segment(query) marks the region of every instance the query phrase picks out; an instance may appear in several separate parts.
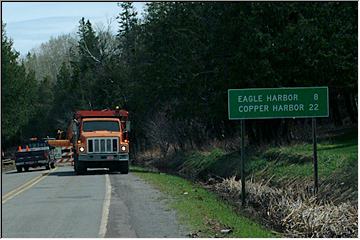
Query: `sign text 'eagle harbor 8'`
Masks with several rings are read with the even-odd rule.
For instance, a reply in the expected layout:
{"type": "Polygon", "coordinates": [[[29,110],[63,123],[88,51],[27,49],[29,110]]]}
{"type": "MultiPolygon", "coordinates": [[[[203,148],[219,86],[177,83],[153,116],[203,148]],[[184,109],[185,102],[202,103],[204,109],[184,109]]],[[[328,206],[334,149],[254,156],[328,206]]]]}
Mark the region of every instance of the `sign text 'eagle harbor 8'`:
{"type": "Polygon", "coordinates": [[[329,112],[328,99],[328,87],[298,87],[296,88],[265,88],[243,89],[228,89],[228,111],[230,120],[251,119],[289,118],[297,118],[328,117],[329,112]]]}

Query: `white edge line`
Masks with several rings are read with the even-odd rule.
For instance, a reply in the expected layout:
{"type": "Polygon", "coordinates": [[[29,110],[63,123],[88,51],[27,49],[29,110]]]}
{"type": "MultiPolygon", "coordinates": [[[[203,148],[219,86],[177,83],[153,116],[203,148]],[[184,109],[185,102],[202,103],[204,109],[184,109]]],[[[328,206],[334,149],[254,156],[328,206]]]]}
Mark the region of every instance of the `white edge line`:
{"type": "Polygon", "coordinates": [[[110,181],[109,176],[107,173],[105,176],[105,180],[106,190],[103,204],[102,215],[99,232],[99,236],[100,238],[104,238],[106,234],[107,226],[108,221],[110,204],[111,196],[111,185],[110,181]]]}

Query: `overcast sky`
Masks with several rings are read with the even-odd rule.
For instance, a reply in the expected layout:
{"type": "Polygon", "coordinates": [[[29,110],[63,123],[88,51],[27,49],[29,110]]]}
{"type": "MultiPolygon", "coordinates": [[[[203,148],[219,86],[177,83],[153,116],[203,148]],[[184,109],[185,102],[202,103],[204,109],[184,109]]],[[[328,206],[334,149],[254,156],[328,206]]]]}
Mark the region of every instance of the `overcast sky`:
{"type": "MultiPolygon", "coordinates": [[[[121,9],[117,6],[117,2],[41,2],[2,2],[2,19],[6,26],[5,30],[8,36],[14,40],[14,48],[22,54],[20,55],[24,55],[30,50],[49,40],[51,36],[55,37],[61,34],[76,32],[78,27],[79,21],[82,17],[90,20],[90,22],[96,26],[106,26],[110,23],[115,32],[117,27],[117,22],[115,18],[119,13],[121,9]]],[[[137,1],[134,5],[138,13],[141,14],[145,3],[137,1]]]]}

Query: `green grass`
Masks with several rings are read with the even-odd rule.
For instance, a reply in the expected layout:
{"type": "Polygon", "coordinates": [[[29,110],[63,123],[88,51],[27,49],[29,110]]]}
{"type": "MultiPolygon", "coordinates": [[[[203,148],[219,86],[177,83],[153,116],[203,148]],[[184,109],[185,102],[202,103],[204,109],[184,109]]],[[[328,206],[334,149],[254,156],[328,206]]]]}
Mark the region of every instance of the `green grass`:
{"type": "MultiPolygon", "coordinates": [[[[335,171],[339,169],[344,168],[348,166],[352,166],[357,167],[353,164],[355,164],[357,160],[357,143],[350,146],[346,146],[337,144],[318,144],[318,154],[319,174],[323,176],[323,177],[327,177],[335,171]]],[[[289,175],[308,176],[312,176],[313,162],[306,162],[302,164],[289,164],[285,162],[281,162],[281,163],[277,168],[274,173],[276,173],[280,176],[289,175]]],[[[311,160],[313,152],[312,146],[306,145],[292,145],[292,146],[281,148],[277,150],[277,151],[290,156],[295,152],[301,155],[308,156],[311,160]]]]}
{"type": "MultiPolygon", "coordinates": [[[[356,131],[352,130],[331,140],[324,140],[317,145],[318,153],[318,165],[319,177],[324,180],[332,178],[336,178],[356,187],[357,181],[357,158],[358,154],[357,135],[356,131]]],[[[299,177],[312,178],[313,174],[313,164],[312,160],[313,154],[313,148],[312,144],[298,144],[282,147],[268,149],[264,154],[254,158],[252,165],[260,165],[267,166],[266,175],[273,175],[277,178],[292,177],[299,177]],[[266,165],[263,165],[264,161],[264,158],[268,160],[266,165]],[[278,161],[270,161],[272,157],[278,161]]]]}
{"type": "Polygon", "coordinates": [[[193,233],[197,233],[199,237],[277,237],[278,235],[255,222],[243,216],[241,216],[228,204],[221,200],[213,193],[185,179],[176,176],[160,173],[149,173],[138,169],[134,173],[159,189],[160,191],[165,193],[170,196],[170,206],[176,210],[179,217],[180,222],[187,225],[193,233]],[[228,234],[219,233],[221,229],[226,229],[231,228],[232,232],[228,234]]]}
{"type": "MultiPolygon", "coordinates": [[[[313,147],[310,142],[305,144],[295,144],[286,146],[270,148],[263,152],[253,152],[249,150],[246,155],[245,171],[247,176],[253,175],[264,179],[272,177],[273,182],[281,183],[281,180],[296,177],[311,180],[313,177],[313,147]]],[[[351,129],[342,134],[320,141],[317,146],[318,150],[318,171],[320,180],[325,181],[330,181],[338,183],[345,183],[346,185],[357,189],[357,129],[351,129]]],[[[235,175],[240,175],[241,165],[239,152],[226,153],[220,149],[214,148],[211,152],[207,153],[196,151],[184,154],[178,158],[176,164],[172,165],[171,159],[169,163],[169,168],[177,171],[189,177],[205,180],[210,176],[215,175],[223,177],[229,177],[235,175]]]]}

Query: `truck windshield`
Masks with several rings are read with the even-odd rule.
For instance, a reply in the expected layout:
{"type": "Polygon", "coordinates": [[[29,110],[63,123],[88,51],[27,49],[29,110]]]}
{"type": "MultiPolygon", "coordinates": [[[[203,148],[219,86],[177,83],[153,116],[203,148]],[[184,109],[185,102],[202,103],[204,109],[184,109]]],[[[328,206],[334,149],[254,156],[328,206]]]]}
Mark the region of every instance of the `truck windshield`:
{"type": "Polygon", "coordinates": [[[87,121],[83,123],[83,130],[84,132],[97,131],[115,131],[119,132],[120,131],[119,127],[119,123],[115,121],[87,121]]]}

